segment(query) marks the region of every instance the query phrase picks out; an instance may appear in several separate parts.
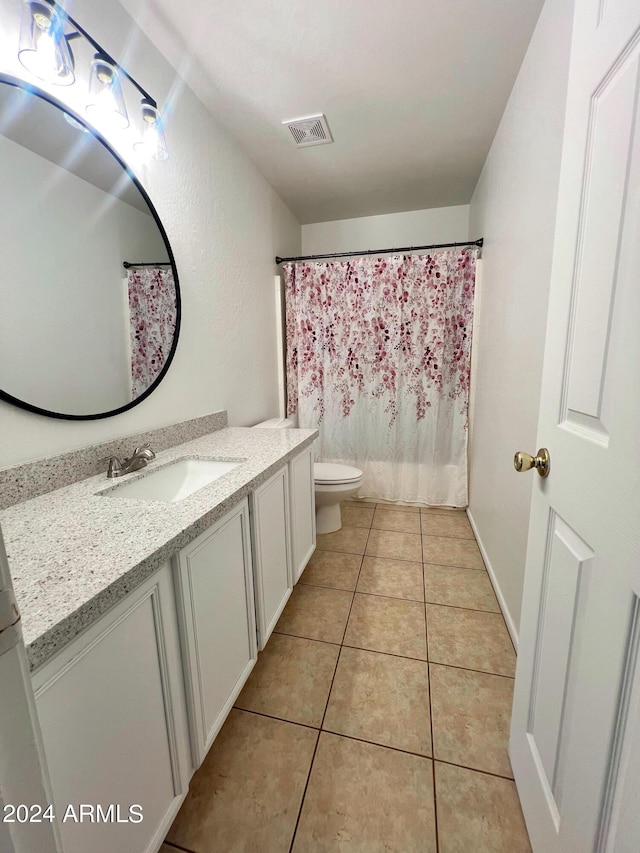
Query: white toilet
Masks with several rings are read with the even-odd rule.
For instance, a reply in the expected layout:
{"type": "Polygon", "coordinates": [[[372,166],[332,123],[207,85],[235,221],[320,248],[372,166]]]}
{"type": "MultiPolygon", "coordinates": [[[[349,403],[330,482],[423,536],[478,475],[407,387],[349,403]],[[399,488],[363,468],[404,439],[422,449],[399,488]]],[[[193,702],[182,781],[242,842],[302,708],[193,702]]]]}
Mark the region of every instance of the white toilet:
{"type": "MultiPolygon", "coordinates": [[[[314,463],[316,518],[316,530],[318,534],[330,533],[339,530],[342,525],[341,519],[340,502],[355,497],[361,485],[363,473],[360,469],[350,466],[334,463],[314,463]]],[[[294,428],[294,421],[284,418],[274,418],[255,425],[255,428],[294,428]]]]}

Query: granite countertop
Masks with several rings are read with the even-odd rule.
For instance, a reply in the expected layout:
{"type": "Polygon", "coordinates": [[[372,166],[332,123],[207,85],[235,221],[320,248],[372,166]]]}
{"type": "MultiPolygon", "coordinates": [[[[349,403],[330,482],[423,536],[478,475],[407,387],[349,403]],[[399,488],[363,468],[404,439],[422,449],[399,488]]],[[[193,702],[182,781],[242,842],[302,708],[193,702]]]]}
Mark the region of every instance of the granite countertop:
{"type": "Polygon", "coordinates": [[[23,634],[32,671],[36,669],[154,572],[160,566],[211,525],[297,453],[314,441],[317,430],[226,428],[160,452],[147,468],[117,480],[108,480],[103,473],[21,503],[0,512],[0,519],[18,604],[22,615],[23,634]],[[177,503],[106,497],[100,494],[114,485],[143,477],[165,464],[184,458],[246,459],[240,466],[177,503]]]}

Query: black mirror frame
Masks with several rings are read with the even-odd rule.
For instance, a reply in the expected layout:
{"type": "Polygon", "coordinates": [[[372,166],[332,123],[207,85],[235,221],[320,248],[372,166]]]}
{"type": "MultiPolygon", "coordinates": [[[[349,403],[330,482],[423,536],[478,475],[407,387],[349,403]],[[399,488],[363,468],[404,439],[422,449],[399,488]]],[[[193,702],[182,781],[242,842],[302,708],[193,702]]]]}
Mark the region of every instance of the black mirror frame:
{"type": "Polygon", "coordinates": [[[118,163],[136,187],[145,201],[162,236],[173,273],[176,296],[176,325],[172,345],[162,370],[152,384],[134,400],[116,409],[101,413],[85,415],[62,414],[38,407],[17,398],[0,389],[0,400],[36,414],[56,419],[76,421],[97,420],[115,416],[131,409],[141,403],[154,392],[166,375],[175,354],[179,337],[181,322],[181,297],[176,263],[166,231],[147,192],[129,167],[101,134],[70,108],[48,93],[21,79],[0,73],[0,84],[7,84],[28,92],[44,100],[69,115],[87,129],[97,141],[105,147],[118,163]]]}

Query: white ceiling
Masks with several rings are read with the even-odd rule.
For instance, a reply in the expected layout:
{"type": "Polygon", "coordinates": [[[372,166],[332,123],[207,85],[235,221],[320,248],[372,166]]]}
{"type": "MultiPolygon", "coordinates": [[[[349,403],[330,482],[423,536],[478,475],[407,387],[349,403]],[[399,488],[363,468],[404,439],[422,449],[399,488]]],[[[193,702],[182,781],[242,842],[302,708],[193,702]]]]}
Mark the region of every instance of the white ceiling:
{"type": "Polygon", "coordinates": [[[314,222],[468,203],[483,165],[534,28],[544,0],[285,0],[120,0],[214,115],[223,123],[302,223],[314,222]],[[335,143],[298,149],[281,121],[325,112],[335,143]]]}

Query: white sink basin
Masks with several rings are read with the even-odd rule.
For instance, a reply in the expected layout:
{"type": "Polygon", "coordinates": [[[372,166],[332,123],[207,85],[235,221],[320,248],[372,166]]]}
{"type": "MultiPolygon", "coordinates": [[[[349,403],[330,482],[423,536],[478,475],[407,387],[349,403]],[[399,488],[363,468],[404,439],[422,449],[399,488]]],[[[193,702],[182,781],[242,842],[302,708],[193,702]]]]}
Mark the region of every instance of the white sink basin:
{"type": "Polygon", "coordinates": [[[106,497],[136,499],[166,502],[177,502],[187,497],[242,464],[246,460],[207,460],[186,458],[179,460],[149,473],[145,476],[135,480],[119,484],[115,487],[99,494],[106,497]]]}

